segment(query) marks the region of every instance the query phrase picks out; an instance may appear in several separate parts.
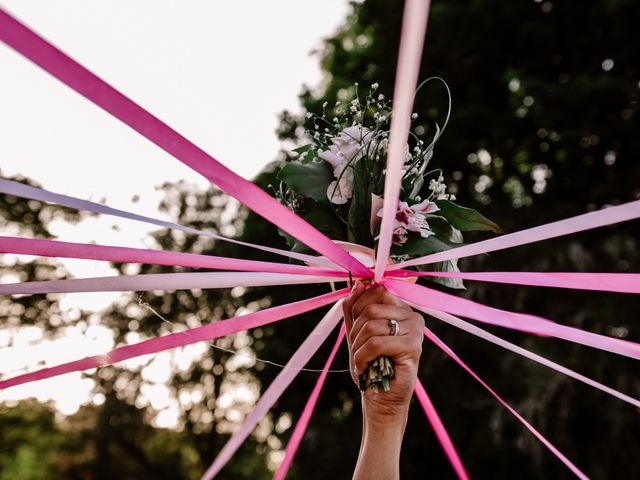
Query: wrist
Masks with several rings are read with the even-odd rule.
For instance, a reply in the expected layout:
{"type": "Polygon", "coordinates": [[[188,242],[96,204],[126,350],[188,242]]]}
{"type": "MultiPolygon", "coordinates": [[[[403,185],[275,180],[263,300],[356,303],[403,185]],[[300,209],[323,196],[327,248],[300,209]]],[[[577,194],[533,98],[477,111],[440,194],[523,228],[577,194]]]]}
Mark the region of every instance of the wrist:
{"type": "Polygon", "coordinates": [[[367,429],[372,428],[376,430],[386,430],[403,432],[407,422],[409,405],[399,404],[401,405],[393,404],[378,403],[373,400],[369,400],[363,397],[362,402],[363,416],[364,424],[367,429]]]}

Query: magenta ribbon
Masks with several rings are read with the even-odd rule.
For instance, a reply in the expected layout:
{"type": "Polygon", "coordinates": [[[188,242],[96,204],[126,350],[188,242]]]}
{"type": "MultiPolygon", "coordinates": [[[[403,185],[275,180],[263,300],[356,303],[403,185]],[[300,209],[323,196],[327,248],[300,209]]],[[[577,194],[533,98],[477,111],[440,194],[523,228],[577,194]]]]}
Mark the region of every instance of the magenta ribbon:
{"type": "Polygon", "coordinates": [[[636,359],[640,359],[640,344],[628,341],[596,334],[572,327],[556,323],[550,320],[537,316],[507,311],[490,307],[471,301],[418,285],[386,278],[383,282],[390,292],[395,294],[408,301],[419,306],[437,310],[490,324],[543,336],[550,336],[578,343],[636,359]]]}
{"type": "Polygon", "coordinates": [[[563,366],[544,357],[505,340],[459,318],[441,311],[425,308],[410,303],[410,305],[420,311],[469,333],[515,353],[577,380],[628,403],[640,409],[640,399],[632,397],[563,366]]]}
{"type": "Polygon", "coordinates": [[[346,277],[347,273],[329,269],[281,263],[249,260],[215,256],[169,251],[89,244],[65,242],[52,240],[0,236],[0,253],[7,253],[53,257],[88,259],[124,263],[136,263],[209,269],[292,274],[346,277]]]}
{"type": "Polygon", "coordinates": [[[456,355],[454,351],[438,338],[435,334],[425,327],[424,332],[425,336],[441,349],[473,377],[477,381],[495,398],[517,419],[535,436],[581,480],[588,480],[588,477],[563,454],[548,440],[514,409],[504,400],[465,363],[456,355]]]}
{"type": "Polygon", "coordinates": [[[154,353],[224,336],[265,325],[319,308],[335,302],[346,296],[350,290],[344,289],[312,298],[279,306],[190,329],[185,331],[151,339],[134,344],[117,348],[103,355],[97,355],[28,373],[0,381],[0,390],[19,385],[68,373],[102,367],[143,355],[154,353]]]}
{"type": "Polygon", "coordinates": [[[325,283],[336,282],[336,278],[331,276],[327,277],[295,274],[288,274],[253,272],[197,272],[193,273],[178,273],[156,274],[128,275],[60,280],[24,282],[0,285],[0,294],[10,295],[29,294],[85,292],[108,292],[196,289],[246,287],[325,283]]]}
{"type": "Polygon", "coordinates": [[[303,437],[308,425],[327,377],[328,371],[345,336],[345,326],[343,322],[335,344],[310,395],[285,449],[285,454],[284,458],[273,477],[273,480],[284,480],[303,437]]]}
{"type": "MultiPolygon", "coordinates": [[[[319,348],[342,318],[342,302],[338,301],[318,324],[297,350],[283,369],[260,398],[254,409],[247,417],[239,429],[232,436],[203,476],[203,480],[210,480],[215,477],[229,460],[252,431],[263,416],[267,413],[304,366],[319,348]]],[[[342,296],[346,296],[346,292],[341,291],[342,296]]]]}
{"type": "Polygon", "coordinates": [[[392,276],[403,277],[415,277],[420,276],[450,278],[456,278],[468,280],[520,285],[549,287],[625,293],[640,293],[640,274],[632,273],[604,273],[562,272],[418,272],[407,270],[392,271],[392,276]]]}
{"type": "Polygon", "coordinates": [[[469,477],[456,449],[430,398],[419,379],[416,379],[415,394],[425,413],[443,449],[459,480],[468,480],[469,477]]]}
{"type": "Polygon", "coordinates": [[[375,281],[380,281],[385,271],[387,259],[390,251],[403,174],[402,169],[405,163],[405,148],[411,125],[411,118],[414,99],[420,69],[421,59],[430,6],[430,0],[406,0],[404,7],[401,36],[394,88],[393,105],[385,179],[383,206],[383,213],[377,250],[377,258],[375,266],[375,281]]]}
{"type": "Polygon", "coordinates": [[[0,39],[65,84],[94,103],[197,172],[255,212],[349,271],[363,277],[367,277],[372,274],[365,266],[339,247],[327,237],[254,184],[242,178],[167,125],[135,103],[28,28],[0,8],[0,39]]]}
{"type": "Polygon", "coordinates": [[[392,265],[386,271],[391,271],[411,266],[420,265],[456,259],[501,250],[583,231],[639,218],[640,214],[640,200],[639,200],[580,215],[513,233],[471,244],[458,247],[445,251],[428,255],[392,265]]]}
{"type": "Polygon", "coordinates": [[[72,208],[149,224],[180,231],[194,235],[198,235],[247,247],[310,263],[321,264],[329,268],[339,268],[332,262],[323,257],[308,255],[246,242],[227,237],[208,231],[201,230],[186,226],[113,208],[97,203],[65,195],[59,194],[21,183],[0,178],[0,192],[18,197],[51,203],[72,208]]]}

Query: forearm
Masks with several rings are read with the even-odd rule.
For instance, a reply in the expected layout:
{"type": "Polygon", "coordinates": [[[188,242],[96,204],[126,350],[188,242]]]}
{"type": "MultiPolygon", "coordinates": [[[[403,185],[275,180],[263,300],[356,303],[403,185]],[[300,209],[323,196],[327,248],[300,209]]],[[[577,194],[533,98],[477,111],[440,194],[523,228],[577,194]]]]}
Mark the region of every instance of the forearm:
{"type": "Polygon", "coordinates": [[[382,417],[369,414],[364,407],[363,412],[363,433],[361,447],[356,467],[353,476],[353,480],[399,480],[399,461],[402,442],[407,420],[407,413],[390,417],[382,417]]]}

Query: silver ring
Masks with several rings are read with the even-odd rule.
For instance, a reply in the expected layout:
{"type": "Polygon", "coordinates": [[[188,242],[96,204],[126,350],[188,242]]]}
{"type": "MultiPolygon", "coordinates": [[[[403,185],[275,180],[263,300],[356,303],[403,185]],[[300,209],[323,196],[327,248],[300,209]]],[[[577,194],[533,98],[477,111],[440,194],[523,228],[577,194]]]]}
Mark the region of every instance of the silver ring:
{"type": "Polygon", "coordinates": [[[390,335],[393,336],[397,336],[400,330],[398,322],[395,320],[390,320],[389,323],[390,329],[391,327],[390,335]]]}

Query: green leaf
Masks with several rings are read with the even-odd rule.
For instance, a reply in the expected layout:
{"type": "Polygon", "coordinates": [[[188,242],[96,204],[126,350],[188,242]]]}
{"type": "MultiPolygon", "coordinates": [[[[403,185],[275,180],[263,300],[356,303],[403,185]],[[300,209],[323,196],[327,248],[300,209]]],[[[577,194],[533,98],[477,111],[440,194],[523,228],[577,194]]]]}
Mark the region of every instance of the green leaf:
{"type": "Polygon", "coordinates": [[[367,163],[364,161],[359,161],[354,166],[353,195],[347,218],[348,222],[348,241],[369,247],[373,247],[373,238],[370,231],[371,193],[374,186],[372,185],[370,171],[367,170],[367,163]]]}
{"type": "Polygon", "coordinates": [[[459,230],[453,227],[445,217],[438,215],[428,214],[424,216],[427,220],[430,228],[438,238],[451,242],[455,244],[459,244],[463,242],[462,234],[459,230]]]}
{"type": "Polygon", "coordinates": [[[496,224],[473,209],[462,207],[447,200],[436,200],[435,203],[440,209],[439,214],[446,218],[452,226],[461,231],[492,231],[496,233],[502,233],[501,228],[496,224]]]}
{"type": "Polygon", "coordinates": [[[308,144],[299,147],[292,150],[292,152],[296,153],[300,156],[296,160],[305,165],[310,163],[318,157],[314,149],[314,144],[308,144]],[[306,154],[304,158],[300,158],[301,154],[306,154]]]}
{"type": "Polygon", "coordinates": [[[418,234],[412,232],[408,236],[407,240],[402,246],[394,245],[391,250],[392,255],[398,255],[421,256],[448,250],[452,248],[460,246],[460,244],[441,239],[436,234],[427,238],[423,238],[418,234]]]}
{"type": "MultiPolygon", "coordinates": [[[[314,204],[311,211],[298,214],[302,218],[329,237],[335,240],[346,240],[346,226],[340,220],[330,207],[324,205],[314,204]]],[[[304,253],[316,255],[317,253],[281,229],[278,229],[278,233],[285,239],[292,251],[300,253],[304,253]]]]}
{"type": "MultiPolygon", "coordinates": [[[[419,271],[446,272],[459,272],[456,259],[448,261],[441,262],[425,265],[421,265],[417,267],[419,271]]],[[[462,280],[458,278],[430,277],[425,277],[430,281],[455,289],[466,289],[462,280]]]]}
{"type": "Polygon", "coordinates": [[[327,189],[329,185],[334,179],[333,173],[328,163],[322,161],[318,162],[314,161],[307,164],[303,164],[298,162],[291,162],[282,167],[278,174],[278,178],[288,185],[292,189],[302,195],[323,203],[328,203],[327,194],[327,189]]]}
{"type": "Polygon", "coordinates": [[[305,152],[311,151],[313,147],[313,144],[308,144],[301,146],[294,149],[292,151],[296,153],[301,154],[305,152]]]}
{"type": "Polygon", "coordinates": [[[312,210],[307,213],[301,215],[301,217],[333,240],[347,240],[346,235],[346,226],[332,209],[331,207],[323,205],[316,205],[312,210]]]}

